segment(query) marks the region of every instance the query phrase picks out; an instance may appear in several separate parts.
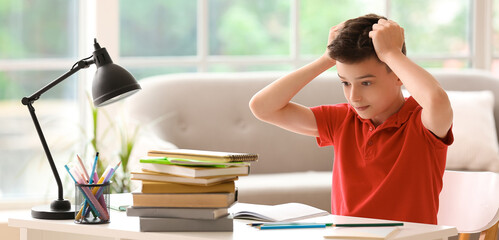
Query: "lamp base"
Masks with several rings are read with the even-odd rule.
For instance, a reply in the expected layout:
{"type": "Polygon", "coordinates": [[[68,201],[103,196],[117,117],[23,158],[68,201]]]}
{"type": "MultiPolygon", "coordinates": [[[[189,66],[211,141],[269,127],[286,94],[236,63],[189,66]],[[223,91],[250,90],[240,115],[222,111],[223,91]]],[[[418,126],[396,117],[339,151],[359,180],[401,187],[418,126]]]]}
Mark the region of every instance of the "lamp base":
{"type": "Polygon", "coordinates": [[[33,207],[31,211],[31,215],[33,218],[42,219],[51,219],[55,220],[70,219],[74,219],[75,217],[75,211],[74,206],[70,206],[70,208],[69,209],[61,210],[56,210],[52,209],[50,205],[40,205],[42,206],[37,206],[33,207]]]}

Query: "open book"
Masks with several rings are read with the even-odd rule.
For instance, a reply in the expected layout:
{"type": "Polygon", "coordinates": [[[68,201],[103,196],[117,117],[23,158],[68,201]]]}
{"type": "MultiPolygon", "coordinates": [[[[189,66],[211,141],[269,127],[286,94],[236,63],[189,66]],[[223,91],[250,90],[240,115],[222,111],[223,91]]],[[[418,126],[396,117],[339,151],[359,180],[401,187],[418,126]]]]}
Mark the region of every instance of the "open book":
{"type": "Polygon", "coordinates": [[[310,206],[305,204],[299,203],[289,203],[277,205],[265,205],[255,204],[241,203],[237,203],[229,209],[229,212],[233,218],[246,219],[269,222],[284,222],[300,220],[310,218],[327,215],[329,214],[327,211],[310,206]]]}

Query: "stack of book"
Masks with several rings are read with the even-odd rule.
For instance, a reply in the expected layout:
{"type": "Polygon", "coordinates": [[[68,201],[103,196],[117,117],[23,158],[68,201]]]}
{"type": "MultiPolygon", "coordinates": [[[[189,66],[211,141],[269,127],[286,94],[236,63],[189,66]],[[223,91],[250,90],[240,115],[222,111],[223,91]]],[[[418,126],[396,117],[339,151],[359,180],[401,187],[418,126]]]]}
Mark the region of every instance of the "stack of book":
{"type": "Polygon", "coordinates": [[[152,150],[148,152],[148,156],[140,160],[141,171],[131,172],[131,180],[141,180],[141,191],[132,193],[133,205],[127,208],[127,216],[139,216],[140,230],[146,232],[187,231],[233,231],[233,221],[228,215],[228,208],[237,201],[237,192],[234,181],[240,176],[248,175],[250,170],[250,161],[257,161],[258,154],[217,152],[183,149],[175,150],[152,150]]]}

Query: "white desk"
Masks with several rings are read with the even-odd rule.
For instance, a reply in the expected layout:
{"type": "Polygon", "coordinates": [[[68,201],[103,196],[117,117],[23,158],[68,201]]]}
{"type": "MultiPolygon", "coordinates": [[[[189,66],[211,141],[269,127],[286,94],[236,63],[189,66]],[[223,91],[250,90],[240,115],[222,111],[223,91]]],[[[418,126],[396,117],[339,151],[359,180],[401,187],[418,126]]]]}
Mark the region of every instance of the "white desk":
{"type": "MultiPolygon", "coordinates": [[[[76,240],[83,239],[102,240],[106,239],[119,240],[127,240],[132,239],[136,240],[173,239],[177,240],[226,239],[242,240],[251,239],[305,239],[309,240],[316,239],[323,239],[323,235],[332,229],[300,229],[278,230],[258,230],[245,224],[251,221],[239,220],[234,220],[234,232],[166,232],[162,233],[144,232],[139,231],[138,217],[127,217],[124,212],[118,212],[113,210],[111,213],[111,222],[108,224],[92,225],[82,224],[76,224],[71,220],[45,220],[33,219],[28,211],[24,214],[14,217],[9,218],[8,223],[10,227],[16,227],[20,228],[20,232],[21,240],[48,240],[65,239],[76,240]]],[[[457,234],[456,228],[443,226],[411,223],[405,223],[401,230],[393,239],[417,240],[426,239],[446,239],[457,234]]],[[[339,223],[380,222],[388,222],[380,220],[339,216],[328,215],[328,216],[310,219],[306,221],[325,221],[339,223]]]]}

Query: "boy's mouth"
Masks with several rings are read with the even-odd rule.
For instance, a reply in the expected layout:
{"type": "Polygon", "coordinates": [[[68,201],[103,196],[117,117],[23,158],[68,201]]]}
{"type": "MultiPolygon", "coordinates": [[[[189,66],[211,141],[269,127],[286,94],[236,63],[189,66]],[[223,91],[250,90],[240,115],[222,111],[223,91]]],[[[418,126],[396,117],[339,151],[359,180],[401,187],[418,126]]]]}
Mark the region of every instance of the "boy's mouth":
{"type": "Polygon", "coordinates": [[[366,110],[369,106],[370,105],[368,105],[364,106],[354,107],[357,111],[362,111],[366,110]]]}

